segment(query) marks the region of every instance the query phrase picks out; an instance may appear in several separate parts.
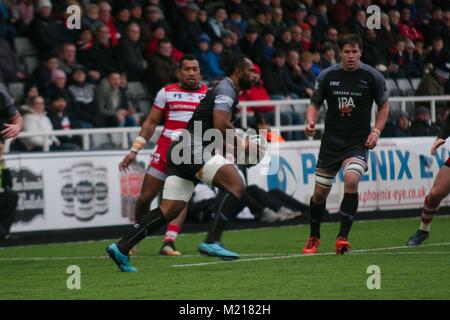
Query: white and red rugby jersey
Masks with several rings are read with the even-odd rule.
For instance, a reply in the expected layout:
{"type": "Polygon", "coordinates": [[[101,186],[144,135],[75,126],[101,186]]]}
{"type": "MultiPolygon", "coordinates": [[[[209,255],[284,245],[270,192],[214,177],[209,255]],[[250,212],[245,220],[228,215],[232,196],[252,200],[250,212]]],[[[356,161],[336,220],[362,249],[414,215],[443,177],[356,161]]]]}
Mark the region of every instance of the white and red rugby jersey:
{"type": "Polygon", "coordinates": [[[194,111],[206,94],[208,87],[202,84],[195,90],[188,91],[180,86],[180,83],[167,85],[159,91],[152,106],[164,110],[165,124],[161,137],[165,137],[171,139],[176,130],[181,129],[185,129],[194,111]]]}

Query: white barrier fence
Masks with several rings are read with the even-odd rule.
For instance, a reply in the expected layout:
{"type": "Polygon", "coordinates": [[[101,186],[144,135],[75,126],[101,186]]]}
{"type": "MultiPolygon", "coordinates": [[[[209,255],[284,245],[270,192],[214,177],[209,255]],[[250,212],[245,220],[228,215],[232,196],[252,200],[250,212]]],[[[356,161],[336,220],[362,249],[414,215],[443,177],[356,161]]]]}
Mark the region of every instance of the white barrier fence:
{"type": "MultiPolygon", "coordinates": [[[[19,203],[16,221],[12,227],[12,232],[18,232],[123,225],[132,223],[135,199],[139,195],[146,165],[149,159],[150,150],[144,150],[139,154],[137,162],[127,174],[121,174],[118,169],[118,165],[124,155],[125,151],[104,151],[10,154],[5,158],[13,176],[14,188],[19,194],[19,203]]],[[[367,172],[363,177],[360,187],[360,211],[412,209],[419,209],[438,172],[450,153],[450,142],[441,147],[434,158],[429,156],[429,150],[434,138],[401,138],[397,139],[381,139],[377,148],[370,152],[367,172]]],[[[280,143],[279,157],[273,156],[271,162],[276,165],[272,175],[262,175],[259,166],[248,169],[248,185],[256,184],[266,189],[278,188],[292,195],[300,201],[308,203],[314,186],[314,170],[319,149],[319,140],[280,143]]],[[[339,173],[326,206],[332,213],[337,211],[343,195],[342,174],[339,173]]],[[[449,207],[450,201],[448,197],[441,205],[449,207]]]]}
{"type": "MultiPolygon", "coordinates": [[[[120,145],[122,149],[127,149],[131,140],[139,131],[140,127],[128,127],[126,128],[108,128],[61,130],[53,131],[45,133],[39,132],[24,132],[20,133],[19,138],[39,136],[43,136],[45,140],[44,146],[44,151],[49,151],[49,147],[48,143],[49,136],[82,136],[82,150],[90,150],[91,142],[95,136],[104,134],[120,136],[120,145]]],[[[248,107],[256,108],[271,105],[275,106],[275,124],[274,128],[282,132],[289,131],[300,131],[305,129],[305,125],[298,125],[282,126],[280,115],[284,108],[293,106],[294,110],[303,114],[305,113],[310,100],[308,99],[300,99],[296,100],[280,100],[240,102],[241,112],[241,123],[244,128],[248,125],[248,107]]],[[[390,103],[399,103],[401,106],[401,110],[405,111],[407,103],[420,102],[430,102],[431,108],[432,121],[436,121],[436,102],[450,101],[450,96],[425,96],[421,97],[390,97],[390,103]]],[[[152,141],[156,141],[157,137],[162,130],[162,127],[158,127],[156,133],[158,134],[153,137],[152,141]]],[[[372,107],[372,122],[375,121],[376,108],[372,107]]],[[[319,130],[323,130],[323,124],[319,124],[315,127],[319,130]]],[[[9,151],[9,143],[5,148],[9,151]]]]}

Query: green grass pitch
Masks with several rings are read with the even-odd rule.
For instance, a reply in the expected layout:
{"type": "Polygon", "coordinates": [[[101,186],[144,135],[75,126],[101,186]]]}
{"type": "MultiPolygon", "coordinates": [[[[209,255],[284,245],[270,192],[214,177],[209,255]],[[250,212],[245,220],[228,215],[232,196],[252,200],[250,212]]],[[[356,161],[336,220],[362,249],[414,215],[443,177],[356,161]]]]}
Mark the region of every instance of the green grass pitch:
{"type": "Polygon", "coordinates": [[[205,237],[204,233],[181,235],[178,241],[178,249],[185,254],[181,257],[160,257],[157,253],[161,244],[161,237],[151,237],[141,243],[139,255],[131,260],[141,271],[133,274],[120,273],[110,260],[106,258],[105,247],[110,241],[40,245],[0,249],[0,299],[252,299],[450,299],[450,216],[439,216],[433,222],[430,238],[421,247],[415,248],[404,247],[407,239],[418,227],[418,219],[398,219],[378,221],[356,221],[351,234],[353,252],[344,256],[334,255],[334,240],[338,230],[338,223],[322,225],[321,255],[307,256],[299,254],[309,232],[308,226],[297,226],[255,229],[225,232],[223,240],[227,247],[242,254],[241,259],[233,262],[225,262],[214,258],[200,256],[196,250],[198,243],[205,237]],[[81,290],[68,290],[67,285],[67,268],[72,264],[81,268],[81,290]],[[367,285],[369,265],[378,265],[381,271],[381,289],[368,290],[367,285]]]}

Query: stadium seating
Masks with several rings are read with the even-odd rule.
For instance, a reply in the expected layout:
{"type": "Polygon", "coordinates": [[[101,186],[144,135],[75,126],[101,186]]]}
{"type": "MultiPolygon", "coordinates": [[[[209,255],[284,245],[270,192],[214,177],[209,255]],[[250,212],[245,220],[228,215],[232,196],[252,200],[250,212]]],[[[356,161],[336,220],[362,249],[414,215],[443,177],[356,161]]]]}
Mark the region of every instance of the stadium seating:
{"type": "Polygon", "coordinates": [[[28,74],[31,74],[36,67],[37,67],[39,63],[38,52],[29,39],[25,37],[15,37],[14,40],[14,44],[18,57],[24,62],[26,66],[26,70],[28,74]]]}

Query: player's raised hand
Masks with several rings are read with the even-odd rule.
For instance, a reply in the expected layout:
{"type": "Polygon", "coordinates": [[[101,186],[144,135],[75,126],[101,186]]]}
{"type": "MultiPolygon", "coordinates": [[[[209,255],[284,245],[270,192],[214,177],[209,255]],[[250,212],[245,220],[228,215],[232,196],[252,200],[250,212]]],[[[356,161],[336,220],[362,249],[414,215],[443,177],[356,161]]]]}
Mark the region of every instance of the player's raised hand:
{"type": "Polygon", "coordinates": [[[432,147],[430,152],[432,156],[433,156],[435,152],[441,145],[445,143],[446,140],[445,140],[441,138],[437,138],[432,147]]]}
{"type": "Polygon", "coordinates": [[[305,129],[305,133],[309,136],[313,137],[314,136],[316,131],[315,127],[315,123],[311,122],[309,123],[308,123],[305,129]]]}
{"type": "Polygon", "coordinates": [[[122,171],[126,171],[129,165],[136,160],[137,153],[132,151],[130,151],[119,164],[119,170],[122,171]]]}

